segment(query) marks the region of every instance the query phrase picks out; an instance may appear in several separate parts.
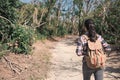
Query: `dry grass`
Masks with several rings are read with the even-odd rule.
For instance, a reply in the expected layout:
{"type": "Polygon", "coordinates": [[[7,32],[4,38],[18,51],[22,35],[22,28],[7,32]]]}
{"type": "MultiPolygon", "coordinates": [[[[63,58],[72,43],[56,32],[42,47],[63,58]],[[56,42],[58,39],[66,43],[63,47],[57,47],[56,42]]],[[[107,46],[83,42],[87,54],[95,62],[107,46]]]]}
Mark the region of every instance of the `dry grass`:
{"type": "Polygon", "coordinates": [[[7,61],[3,58],[1,58],[0,63],[0,80],[44,80],[44,79],[47,75],[47,73],[49,69],[49,61],[51,54],[49,50],[54,47],[53,46],[54,43],[50,41],[47,40],[43,41],[38,41],[34,44],[33,45],[34,48],[33,53],[32,55],[28,55],[18,54],[10,53],[4,56],[12,63],[13,63],[15,64],[11,66],[17,71],[15,73],[11,68],[11,67],[7,61]]]}

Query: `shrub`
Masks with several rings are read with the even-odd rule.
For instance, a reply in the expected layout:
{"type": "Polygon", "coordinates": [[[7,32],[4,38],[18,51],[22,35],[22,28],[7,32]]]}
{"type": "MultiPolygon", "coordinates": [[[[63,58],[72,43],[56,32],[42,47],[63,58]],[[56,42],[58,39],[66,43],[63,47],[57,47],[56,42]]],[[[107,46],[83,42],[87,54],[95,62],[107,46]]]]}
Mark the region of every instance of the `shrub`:
{"type": "Polygon", "coordinates": [[[32,45],[33,41],[34,43],[35,37],[33,29],[30,29],[29,27],[17,25],[14,31],[11,36],[11,40],[9,44],[8,42],[9,49],[13,52],[18,53],[23,53],[27,54],[31,52],[32,45]]]}
{"type": "Polygon", "coordinates": [[[67,28],[61,25],[59,25],[57,29],[57,35],[59,36],[63,36],[67,34],[68,34],[68,32],[67,28]]]}

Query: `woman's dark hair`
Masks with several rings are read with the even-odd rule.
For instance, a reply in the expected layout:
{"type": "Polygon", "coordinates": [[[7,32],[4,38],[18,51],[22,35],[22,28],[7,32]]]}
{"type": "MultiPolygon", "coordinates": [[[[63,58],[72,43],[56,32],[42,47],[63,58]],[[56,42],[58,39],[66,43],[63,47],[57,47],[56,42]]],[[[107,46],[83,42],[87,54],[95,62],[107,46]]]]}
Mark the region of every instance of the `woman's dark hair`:
{"type": "Polygon", "coordinates": [[[86,19],[85,22],[85,26],[88,31],[88,36],[90,40],[90,41],[95,42],[97,39],[95,27],[94,22],[92,19],[86,19]]]}

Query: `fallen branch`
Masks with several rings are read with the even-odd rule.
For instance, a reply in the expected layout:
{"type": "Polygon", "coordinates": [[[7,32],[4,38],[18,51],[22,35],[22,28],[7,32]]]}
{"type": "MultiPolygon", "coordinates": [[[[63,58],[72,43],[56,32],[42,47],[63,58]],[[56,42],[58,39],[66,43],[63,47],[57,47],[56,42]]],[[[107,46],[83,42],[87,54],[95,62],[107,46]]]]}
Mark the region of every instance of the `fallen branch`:
{"type": "Polygon", "coordinates": [[[13,71],[18,74],[20,74],[20,73],[22,70],[19,65],[16,64],[7,59],[7,57],[3,56],[3,57],[10,67],[12,71],[13,71]]]}

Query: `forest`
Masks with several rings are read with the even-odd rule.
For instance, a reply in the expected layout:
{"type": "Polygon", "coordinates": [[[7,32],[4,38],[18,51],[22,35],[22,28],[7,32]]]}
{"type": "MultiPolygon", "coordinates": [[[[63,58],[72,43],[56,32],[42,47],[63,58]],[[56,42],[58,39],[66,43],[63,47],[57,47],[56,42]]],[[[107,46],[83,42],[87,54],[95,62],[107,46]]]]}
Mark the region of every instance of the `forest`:
{"type": "Polygon", "coordinates": [[[31,45],[37,40],[42,40],[50,38],[57,36],[59,37],[63,37],[66,35],[80,35],[85,32],[84,23],[83,25],[84,20],[88,18],[92,18],[95,22],[97,32],[103,36],[109,43],[117,45],[120,45],[120,0],[32,0],[28,3],[21,2],[20,0],[0,0],[0,56],[4,55],[7,51],[13,52],[17,54],[30,54],[32,49],[31,45]]]}

